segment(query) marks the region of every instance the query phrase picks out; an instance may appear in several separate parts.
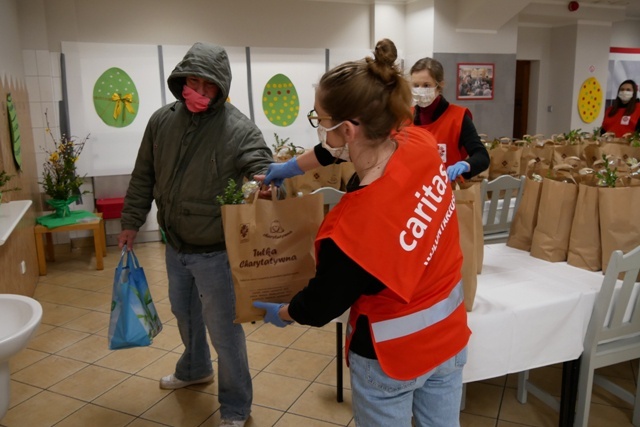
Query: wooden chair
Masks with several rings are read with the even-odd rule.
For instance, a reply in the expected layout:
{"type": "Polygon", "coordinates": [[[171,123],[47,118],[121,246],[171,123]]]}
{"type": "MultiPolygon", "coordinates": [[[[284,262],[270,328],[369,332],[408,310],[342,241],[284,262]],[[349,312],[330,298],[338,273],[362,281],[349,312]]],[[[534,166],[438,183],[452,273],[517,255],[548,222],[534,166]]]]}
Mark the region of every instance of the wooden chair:
{"type": "Polygon", "coordinates": [[[484,240],[485,244],[506,242],[509,235],[512,220],[520,202],[522,195],[525,181],[524,177],[517,178],[507,175],[503,175],[489,182],[485,178],[481,185],[481,191],[483,211],[483,222],[484,240]]]}
{"type": "MultiPolygon", "coordinates": [[[[331,321],[336,323],[336,348],[337,370],[337,402],[343,402],[343,328],[343,324],[348,323],[349,311],[348,309],[344,314],[331,321]]],[[[322,193],[325,207],[325,214],[337,204],[345,193],[345,192],[329,187],[322,187],[312,192],[312,194],[322,193]]]]}
{"type": "MultiPolygon", "coordinates": [[[[631,424],[640,427],[640,388],[636,389],[635,395],[610,381],[594,373],[596,369],[640,358],[640,288],[640,284],[636,283],[640,269],[640,245],[625,255],[619,250],[613,252],[606,270],[601,289],[597,297],[584,340],[584,350],[580,360],[575,421],[574,426],[586,427],[588,423],[593,382],[634,406],[631,424]],[[623,278],[621,284],[619,278],[623,278]]],[[[528,391],[557,410],[559,406],[557,399],[537,387],[528,380],[528,370],[518,374],[518,401],[525,403],[528,391]]]]}

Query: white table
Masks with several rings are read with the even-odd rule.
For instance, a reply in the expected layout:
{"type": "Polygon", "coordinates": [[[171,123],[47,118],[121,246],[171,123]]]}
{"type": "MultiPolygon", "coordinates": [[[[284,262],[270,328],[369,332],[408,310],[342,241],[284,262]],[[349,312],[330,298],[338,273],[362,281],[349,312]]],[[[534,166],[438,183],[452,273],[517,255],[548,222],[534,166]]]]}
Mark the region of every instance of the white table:
{"type": "Polygon", "coordinates": [[[563,362],[562,391],[559,421],[560,426],[573,426],[579,366],[578,359],[583,351],[583,342],[596,297],[603,280],[603,272],[592,272],[571,266],[565,262],[553,263],[534,258],[528,252],[510,248],[503,244],[485,245],[482,274],[478,276],[478,285],[473,311],[468,314],[468,323],[472,333],[468,347],[469,351],[468,361],[463,372],[463,382],[471,382],[563,362]]]}
{"type": "Polygon", "coordinates": [[[469,344],[469,358],[463,374],[463,382],[471,382],[579,358],[583,350],[583,342],[595,299],[603,280],[603,272],[592,272],[571,266],[564,262],[552,263],[532,257],[529,252],[514,249],[502,244],[492,244],[485,247],[482,273],[478,277],[478,285],[473,310],[468,315],[468,321],[472,334],[469,344]]]}

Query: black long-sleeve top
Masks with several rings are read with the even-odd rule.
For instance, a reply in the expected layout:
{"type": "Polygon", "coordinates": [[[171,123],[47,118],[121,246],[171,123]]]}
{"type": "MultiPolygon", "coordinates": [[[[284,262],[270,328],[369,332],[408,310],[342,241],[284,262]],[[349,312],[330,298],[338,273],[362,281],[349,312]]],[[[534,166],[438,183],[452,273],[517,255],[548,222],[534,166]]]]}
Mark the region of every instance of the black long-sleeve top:
{"type": "MultiPolygon", "coordinates": [[[[359,265],[345,254],[331,239],[324,239],[320,244],[316,274],[305,288],[293,297],[288,308],[289,314],[295,321],[301,324],[319,327],[326,324],[349,309],[361,295],[373,295],[385,289],[385,285],[366,271],[359,265]]],[[[373,345],[368,318],[361,315],[357,320],[355,332],[351,340],[350,350],[363,357],[377,359],[373,345]]],[[[347,191],[355,191],[359,188],[356,176],[348,185],[347,191]]]]}

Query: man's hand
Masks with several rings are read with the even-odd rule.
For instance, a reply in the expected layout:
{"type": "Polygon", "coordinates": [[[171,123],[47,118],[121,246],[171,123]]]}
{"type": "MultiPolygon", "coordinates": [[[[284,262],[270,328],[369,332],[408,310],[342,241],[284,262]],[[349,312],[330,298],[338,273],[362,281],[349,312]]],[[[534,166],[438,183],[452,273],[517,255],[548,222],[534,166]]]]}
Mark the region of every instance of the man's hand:
{"type": "Polygon", "coordinates": [[[137,235],[137,231],[133,230],[122,230],[118,237],[118,241],[119,247],[121,250],[125,244],[127,247],[127,251],[131,251],[133,248],[134,242],[137,235]]]}

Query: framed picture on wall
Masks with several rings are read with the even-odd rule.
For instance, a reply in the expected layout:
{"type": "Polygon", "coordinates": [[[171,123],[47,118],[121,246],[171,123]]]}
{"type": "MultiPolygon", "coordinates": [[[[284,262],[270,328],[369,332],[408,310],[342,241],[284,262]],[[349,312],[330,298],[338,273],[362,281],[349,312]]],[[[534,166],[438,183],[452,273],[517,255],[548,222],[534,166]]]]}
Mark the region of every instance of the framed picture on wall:
{"type": "Polygon", "coordinates": [[[493,63],[457,63],[457,87],[456,98],[459,100],[489,100],[493,99],[495,71],[493,63]]]}

